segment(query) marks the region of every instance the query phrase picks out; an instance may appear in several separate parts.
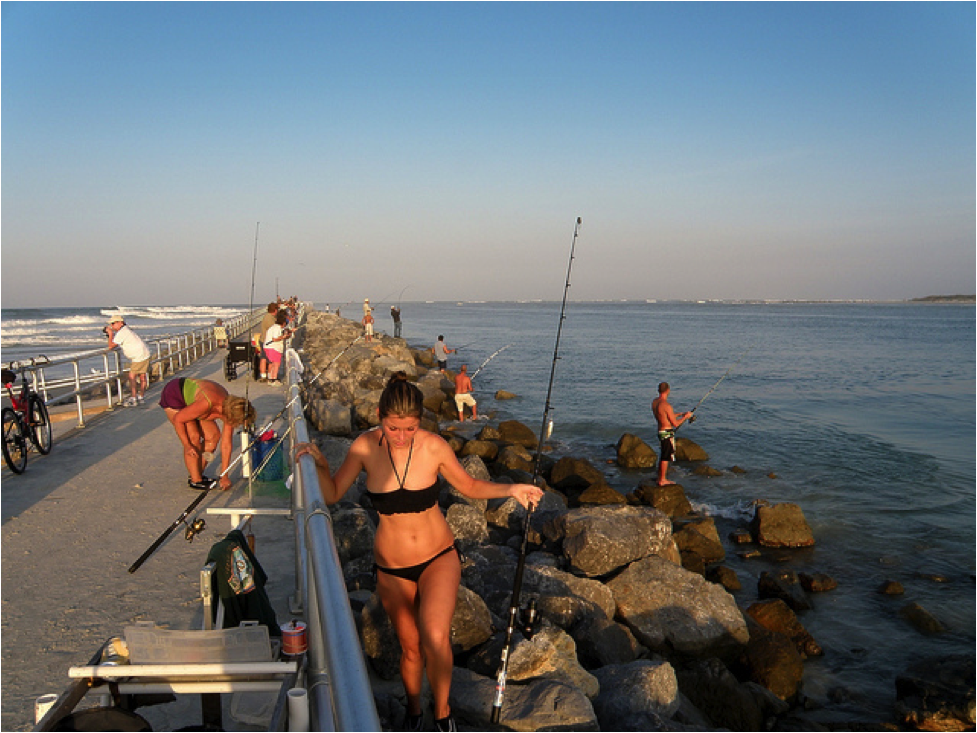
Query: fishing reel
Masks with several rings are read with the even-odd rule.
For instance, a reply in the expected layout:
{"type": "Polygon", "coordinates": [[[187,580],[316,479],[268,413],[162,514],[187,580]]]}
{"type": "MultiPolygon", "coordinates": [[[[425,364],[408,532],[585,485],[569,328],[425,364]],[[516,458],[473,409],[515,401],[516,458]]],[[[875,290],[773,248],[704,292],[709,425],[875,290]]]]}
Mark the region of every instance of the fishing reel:
{"type": "Polygon", "coordinates": [[[192,542],[195,536],[206,529],[206,521],[202,518],[198,517],[188,524],[186,524],[185,534],[185,538],[188,542],[192,542]]]}
{"type": "Polygon", "coordinates": [[[535,598],[531,598],[525,608],[520,609],[518,620],[520,630],[525,638],[528,640],[532,638],[538,630],[541,620],[538,612],[535,598]]]}

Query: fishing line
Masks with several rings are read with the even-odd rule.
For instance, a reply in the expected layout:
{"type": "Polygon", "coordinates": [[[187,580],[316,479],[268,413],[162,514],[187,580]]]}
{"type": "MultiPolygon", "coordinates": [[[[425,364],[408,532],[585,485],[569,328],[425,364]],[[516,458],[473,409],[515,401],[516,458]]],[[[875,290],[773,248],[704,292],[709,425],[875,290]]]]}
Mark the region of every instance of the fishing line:
{"type": "MultiPolygon", "coordinates": [[[[516,569],[509,611],[508,623],[496,683],[496,692],[491,713],[491,723],[499,723],[507,679],[507,670],[513,634],[521,615],[522,628],[531,634],[536,618],[535,600],[531,600],[525,613],[521,613],[520,600],[521,588],[523,580],[531,518],[534,508],[531,504],[525,515],[520,551],[516,569]]],[[[532,483],[537,486],[539,481],[543,445],[548,435],[552,392],[559,355],[559,348],[563,324],[566,317],[566,309],[575,245],[583,220],[578,216],[575,222],[556,338],[550,376],[532,474],[532,483]]]]}
{"type": "Polygon", "coordinates": [[[497,350],[481,363],[477,369],[470,375],[472,379],[493,359],[501,353],[515,344],[510,343],[497,350]]]}
{"type": "Polygon", "coordinates": [[[688,422],[694,422],[695,418],[694,413],[703,403],[719,386],[740,362],[757,344],[755,343],[747,348],[726,371],[705,395],[699,401],[696,405],[690,412],[690,416],[688,422]]]}

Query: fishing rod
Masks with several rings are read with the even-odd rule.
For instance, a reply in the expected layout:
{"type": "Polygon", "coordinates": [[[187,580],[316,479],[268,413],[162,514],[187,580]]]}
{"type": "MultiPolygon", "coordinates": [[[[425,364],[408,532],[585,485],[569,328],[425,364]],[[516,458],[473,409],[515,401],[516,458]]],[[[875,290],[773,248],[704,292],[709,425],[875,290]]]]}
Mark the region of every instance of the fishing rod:
{"type": "Polygon", "coordinates": [[[481,363],[477,369],[469,377],[474,378],[491,360],[510,347],[515,344],[510,343],[497,350],[481,363]]]}
{"type": "MultiPolygon", "coordinates": [[[[520,549],[514,580],[505,639],[496,681],[496,692],[491,713],[491,722],[496,725],[500,719],[507,678],[507,671],[513,634],[521,615],[522,628],[531,631],[536,620],[535,600],[531,600],[525,613],[521,613],[520,598],[524,572],[531,518],[534,508],[531,504],[526,512],[520,549]]],[[[532,484],[539,485],[543,444],[548,435],[552,391],[555,379],[556,365],[559,358],[559,346],[566,309],[575,245],[582,222],[581,218],[577,217],[574,226],[562,303],[557,331],[550,376],[532,474],[532,484]]]]}
{"type": "Polygon", "coordinates": [[[695,421],[695,412],[703,403],[719,386],[740,362],[756,345],[756,343],[747,348],[726,371],[705,395],[699,401],[696,405],[690,412],[688,422],[691,423],[695,421]]]}

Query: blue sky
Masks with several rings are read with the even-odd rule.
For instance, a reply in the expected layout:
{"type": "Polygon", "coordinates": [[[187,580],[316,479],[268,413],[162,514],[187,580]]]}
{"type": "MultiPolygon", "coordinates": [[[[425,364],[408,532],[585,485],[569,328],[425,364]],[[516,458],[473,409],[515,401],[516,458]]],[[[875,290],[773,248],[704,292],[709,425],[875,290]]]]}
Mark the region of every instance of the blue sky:
{"type": "Polygon", "coordinates": [[[216,303],[248,303],[257,232],[256,303],[278,292],[318,302],[342,302],[407,290],[403,300],[560,299],[574,220],[584,217],[573,270],[572,299],[895,299],[975,291],[975,7],[973,3],[406,3],[2,3],[2,306],[216,303]]]}

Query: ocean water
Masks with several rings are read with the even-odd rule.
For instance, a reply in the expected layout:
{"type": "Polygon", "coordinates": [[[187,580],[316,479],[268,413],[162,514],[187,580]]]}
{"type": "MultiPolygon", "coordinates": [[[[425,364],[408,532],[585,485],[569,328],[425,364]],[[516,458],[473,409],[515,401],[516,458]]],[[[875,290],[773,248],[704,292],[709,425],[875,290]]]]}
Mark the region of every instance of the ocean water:
{"type": "MultiPolygon", "coordinates": [[[[744,589],[734,595],[743,607],[755,600],[757,579],[762,571],[785,568],[829,574],[839,582],[836,590],[812,596],[814,609],[799,616],[826,654],[805,663],[804,693],[825,708],[808,712],[809,718],[888,717],[893,709],[895,676],[918,658],[975,652],[975,483],[975,407],[975,307],[931,304],[822,304],[570,302],[564,320],[551,400],[553,454],[585,457],[605,472],[611,485],[627,493],[654,472],[621,471],[613,463],[615,442],[626,432],[637,434],[657,450],[655,422],[650,407],[660,380],[672,384],[671,401],[679,412],[693,408],[726,373],[726,377],[697,410],[697,420],[679,433],[703,446],[721,477],[701,478],[680,465],[669,471],[697,507],[715,517],[722,537],[749,522],[755,500],[799,503],[814,532],[816,547],[795,551],[764,551],[758,559],[740,557],[742,548],[726,543],[727,564],[738,573],[744,589]],[[916,601],[942,621],[948,631],[928,637],[918,632],[899,616],[900,607],[916,601]],[[883,596],[876,591],[886,579],[904,584],[905,596],[883,596]],[[730,473],[735,464],[747,473],[730,473]]],[[[404,337],[415,347],[431,347],[439,334],[459,352],[448,357],[451,369],[465,363],[474,371],[500,349],[473,381],[481,415],[520,420],[539,430],[551,371],[561,303],[403,303],[404,337]],[[492,396],[500,388],[518,394],[517,399],[498,403],[492,396]]],[[[2,310],[2,358],[100,347],[104,312],[97,309],[2,310]]],[[[127,322],[144,337],[186,331],[248,310],[243,306],[193,306],[185,308],[133,308],[127,322]]],[[[377,331],[393,332],[388,303],[376,303],[377,331]]],[[[359,303],[345,307],[347,318],[360,319],[359,303]]]]}
{"type": "Polygon", "coordinates": [[[0,317],[0,358],[4,363],[44,355],[50,359],[104,348],[106,340],[103,330],[107,323],[107,317],[121,311],[127,323],[144,341],[165,338],[213,325],[218,318],[225,321],[249,311],[247,305],[237,306],[188,305],[184,306],[137,306],[29,309],[3,308],[0,317]]]}

